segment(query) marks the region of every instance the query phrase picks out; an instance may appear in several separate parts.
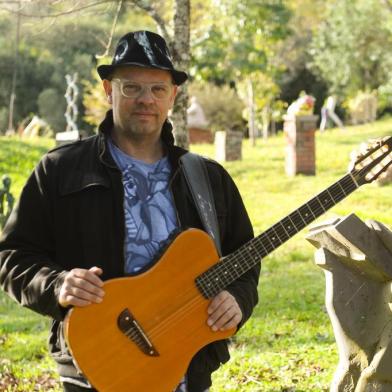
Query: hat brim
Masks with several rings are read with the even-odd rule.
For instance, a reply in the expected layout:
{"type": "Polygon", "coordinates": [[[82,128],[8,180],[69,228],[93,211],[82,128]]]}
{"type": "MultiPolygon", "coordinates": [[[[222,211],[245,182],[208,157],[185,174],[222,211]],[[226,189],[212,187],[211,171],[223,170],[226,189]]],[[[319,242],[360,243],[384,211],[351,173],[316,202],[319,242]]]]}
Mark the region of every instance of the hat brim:
{"type": "Polygon", "coordinates": [[[101,65],[97,67],[97,71],[99,75],[102,80],[109,78],[116,68],[120,68],[130,66],[137,66],[145,68],[149,68],[165,70],[171,73],[175,84],[180,85],[185,82],[188,78],[188,76],[185,72],[172,69],[163,67],[155,66],[147,66],[143,64],[135,62],[130,62],[122,64],[114,65],[101,65]]]}

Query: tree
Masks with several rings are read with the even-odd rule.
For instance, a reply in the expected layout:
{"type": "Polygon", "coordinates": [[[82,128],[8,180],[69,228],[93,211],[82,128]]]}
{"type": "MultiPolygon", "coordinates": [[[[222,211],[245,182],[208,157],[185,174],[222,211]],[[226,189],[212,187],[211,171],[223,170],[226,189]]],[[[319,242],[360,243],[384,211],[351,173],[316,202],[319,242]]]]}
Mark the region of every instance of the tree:
{"type": "Polygon", "coordinates": [[[321,74],[324,79],[329,83],[331,92],[345,97],[355,95],[358,90],[371,91],[386,83],[391,78],[392,60],[392,37],[390,29],[390,14],[385,12],[385,7],[377,0],[341,0],[328,6],[325,22],[321,24],[319,31],[314,37],[310,53],[313,59],[313,65],[321,74]]]}

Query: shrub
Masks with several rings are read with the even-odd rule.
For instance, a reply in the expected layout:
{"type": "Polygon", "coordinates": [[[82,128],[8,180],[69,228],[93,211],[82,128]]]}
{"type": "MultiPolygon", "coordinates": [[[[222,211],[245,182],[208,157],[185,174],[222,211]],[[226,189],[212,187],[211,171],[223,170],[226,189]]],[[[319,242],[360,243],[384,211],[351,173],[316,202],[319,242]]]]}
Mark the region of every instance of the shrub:
{"type": "Polygon", "coordinates": [[[242,116],[244,105],[242,101],[238,96],[235,90],[226,85],[224,86],[218,86],[208,83],[198,84],[194,83],[189,86],[189,96],[194,95],[197,99],[203,109],[212,131],[235,129],[244,130],[244,120],[242,116]]]}

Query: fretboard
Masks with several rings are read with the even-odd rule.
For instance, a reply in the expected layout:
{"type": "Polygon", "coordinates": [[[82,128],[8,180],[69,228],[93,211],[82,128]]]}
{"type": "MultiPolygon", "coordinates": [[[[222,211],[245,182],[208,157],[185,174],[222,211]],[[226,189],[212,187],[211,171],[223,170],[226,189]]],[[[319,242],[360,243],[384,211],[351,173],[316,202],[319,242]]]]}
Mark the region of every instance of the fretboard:
{"type": "Polygon", "coordinates": [[[215,265],[202,274],[197,277],[196,282],[197,286],[204,297],[209,298],[214,296],[250,269],[259,263],[262,259],[288,240],[328,210],[354,191],[359,186],[351,174],[347,174],[338,181],[291,213],[264,232],[251,240],[229,255],[223,258],[215,265]]]}

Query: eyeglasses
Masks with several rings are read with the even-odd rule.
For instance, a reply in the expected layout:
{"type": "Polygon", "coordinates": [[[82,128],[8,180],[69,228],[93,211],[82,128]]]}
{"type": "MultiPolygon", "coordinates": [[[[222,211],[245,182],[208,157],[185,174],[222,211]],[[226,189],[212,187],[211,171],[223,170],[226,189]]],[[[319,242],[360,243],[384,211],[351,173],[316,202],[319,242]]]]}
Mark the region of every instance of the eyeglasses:
{"type": "Polygon", "coordinates": [[[145,92],[146,88],[156,100],[164,100],[169,98],[172,92],[173,85],[165,82],[149,83],[142,84],[135,82],[115,78],[111,80],[114,82],[118,82],[120,85],[120,90],[123,96],[127,98],[132,98],[134,99],[140,97],[145,92]]]}

